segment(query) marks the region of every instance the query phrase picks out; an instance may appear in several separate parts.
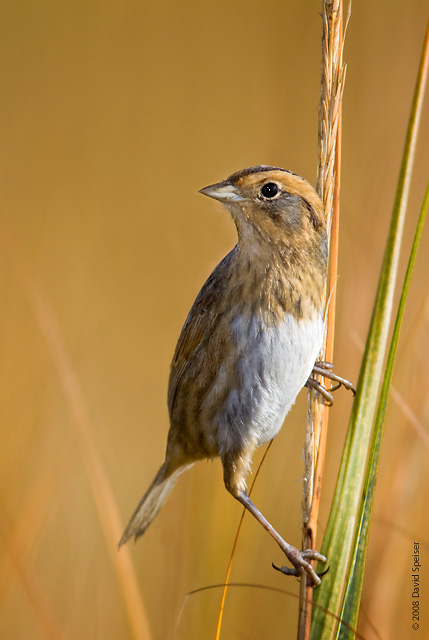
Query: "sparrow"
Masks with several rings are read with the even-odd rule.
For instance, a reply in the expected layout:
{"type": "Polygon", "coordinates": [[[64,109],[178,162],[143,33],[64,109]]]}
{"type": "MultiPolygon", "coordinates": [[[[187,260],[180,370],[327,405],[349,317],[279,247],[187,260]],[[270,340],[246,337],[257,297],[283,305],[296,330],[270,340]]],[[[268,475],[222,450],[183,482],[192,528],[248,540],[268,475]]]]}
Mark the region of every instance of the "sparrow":
{"type": "Polygon", "coordinates": [[[299,576],[307,572],[315,586],[321,583],[310,561],[326,562],[325,556],[312,549],[301,550],[286,542],[256,507],[247,494],[246,481],[254,451],[277,435],[300,390],[306,385],[317,389],[330,400],[330,394],[311,378],[313,368],[340,383],[344,381],[331,373],[331,365],[316,362],[322,342],[324,323],[323,295],[328,257],[326,218],[322,202],[313,187],[300,176],[282,168],[260,165],[238,171],[225,180],[202,189],[201,193],[222,203],[230,213],[236,226],[238,237],[237,244],[212,272],[199,293],[188,315],[180,335],[171,365],[168,393],[168,405],[170,421],[165,460],[132,516],[119,543],[121,547],[131,536],[140,537],[157,514],[179,476],[198,460],[221,457],[225,487],[259,522],[272,535],[293,567],[283,567],[283,573],[299,576]]]}

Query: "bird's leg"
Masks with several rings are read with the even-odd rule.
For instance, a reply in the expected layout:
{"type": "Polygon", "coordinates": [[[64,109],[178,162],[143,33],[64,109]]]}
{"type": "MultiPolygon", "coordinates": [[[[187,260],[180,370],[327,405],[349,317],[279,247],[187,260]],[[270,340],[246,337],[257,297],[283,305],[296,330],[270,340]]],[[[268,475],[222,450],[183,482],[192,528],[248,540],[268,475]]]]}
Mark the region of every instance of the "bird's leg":
{"type": "Polygon", "coordinates": [[[309,561],[316,560],[322,563],[326,563],[326,557],[314,550],[308,549],[302,551],[286,542],[266,519],[253,503],[246,492],[240,492],[238,495],[234,496],[258,521],[273,538],[278,544],[293,566],[292,568],[284,567],[280,569],[283,574],[299,577],[306,572],[310,576],[314,586],[318,586],[322,581],[311,565],[309,561]]]}
{"type": "Polygon", "coordinates": [[[291,569],[285,567],[281,569],[283,573],[299,577],[305,572],[309,574],[315,586],[319,585],[321,581],[319,577],[314,570],[309,561],[316,560],[323,563],[326,562],[326,558],[318,552],[311,549],[302,551],[286,542],[266,519],[253,503],[247,494],[246,488],[245,477],[248,471],[252,455],[256,448],[256,444],[251,442],[247,442],[245,447],[237,451],[230,451],[222,456],[222,461],[224,472],[224,481],[227,489],[256,519],[273,538],[278,544],[293,566],[291,569]]]}
{"type": "Polygon", "coordinates": [[[314,389],[324,397],[329,407],[333,405],[333,398],[332,393],[342,386],[348,390],[352,391],[355,396],[356,390],[353,384],[349,381],[339,376],[333,372],[334,365],[331,363],[323,361],[317,361],[314,366],[312,371],[312,375],[320,375],[337,383],[337,384],[329,389],[327,389],[317,381],[314,377],[310,377],[307,381],[305,386],[314,389]]]}

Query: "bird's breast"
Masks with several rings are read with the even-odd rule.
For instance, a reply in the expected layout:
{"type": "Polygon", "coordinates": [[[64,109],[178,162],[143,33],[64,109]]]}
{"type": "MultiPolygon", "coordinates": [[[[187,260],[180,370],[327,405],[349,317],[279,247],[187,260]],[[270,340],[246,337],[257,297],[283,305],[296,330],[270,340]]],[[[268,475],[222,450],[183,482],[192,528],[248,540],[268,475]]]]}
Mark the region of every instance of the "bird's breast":
{"type": "Polygon", "coordinates": [[[236,314],[230,324],[230,348],[225,353],[206,400],[207,405],[217,402],[217,410],[213,417],[218,435],[223,433],[225,449],[249,438],[256,439],[257,445],[272,439],[279,431],[286,415],[310,375],[321,345],[323,330],[323,314],[315,312],[311,318],[297,318],[292,314],[286,314],[282,322],[269,326],[258,316],[250,317],[246,314],[236,314]]]}

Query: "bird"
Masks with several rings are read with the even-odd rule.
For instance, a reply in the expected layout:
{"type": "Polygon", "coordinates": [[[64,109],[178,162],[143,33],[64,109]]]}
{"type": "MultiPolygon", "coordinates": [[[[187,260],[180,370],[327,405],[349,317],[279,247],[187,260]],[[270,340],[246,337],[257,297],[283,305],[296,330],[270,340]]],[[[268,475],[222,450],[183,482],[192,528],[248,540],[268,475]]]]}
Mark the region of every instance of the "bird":
{"type": "Polygon", "coordinates": [[[198,294],[181,331],[171,365],[168,390],[168,404],[170,423],[164,462],[134,512],[119,542],[119,548],[131,537],[140,538],[155,517],[181,474],[199,460],[221,458],[226,490],[242,504],[271,535],[293,566],[281,568],[284,573],[296,576],[308,574],[313,585],[318,586],[322,581],[311,565],[311,561],[327,562],[325,556],[312,549],[301,550],[285,541],[254,504],[247,494],[246,480],[256,448],[273,439],[278,433],[300,390],[306,385],[323,392],[324,388],[310,376],[314,368],[339,382],[347,382],[331,373],[332,365],[317,361],[324,330],[323,295],[327,270],[328,250],[326,214],[320,197],[306,180],[289,170],[260,164],[235,172],[225,180],[201,189],[200,193],[221,202],[231,215],[237,230],[238,242],[212,272],[198,294]]]}

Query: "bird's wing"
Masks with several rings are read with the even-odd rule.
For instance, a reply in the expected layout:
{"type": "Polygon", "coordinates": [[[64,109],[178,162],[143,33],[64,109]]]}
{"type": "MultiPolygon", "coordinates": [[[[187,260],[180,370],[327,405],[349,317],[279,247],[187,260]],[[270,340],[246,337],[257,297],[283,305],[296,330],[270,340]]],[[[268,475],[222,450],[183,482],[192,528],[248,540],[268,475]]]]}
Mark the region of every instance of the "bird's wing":
{"type": "Polygon", "coordinates": [[[207,337],[211,336],[223,309],[220,300],[223,296],[225,285],[228,281],[228,275],[232,258],[235,250],[234,248],[219,264],[206,281],[199,293],[188,315],[178,340],[171,365],[168,392],[168,408],[171,416],[180,381],[192,362],[192,356],[207,337]]]}

